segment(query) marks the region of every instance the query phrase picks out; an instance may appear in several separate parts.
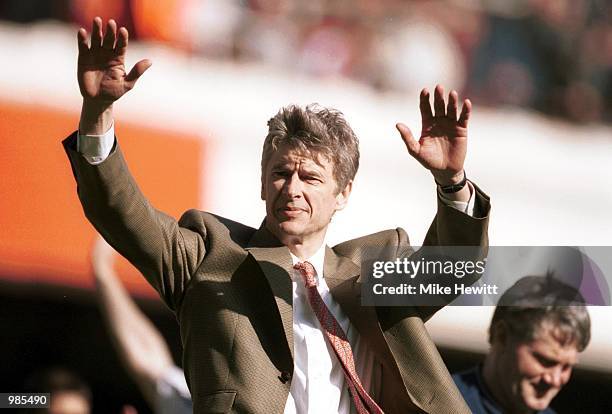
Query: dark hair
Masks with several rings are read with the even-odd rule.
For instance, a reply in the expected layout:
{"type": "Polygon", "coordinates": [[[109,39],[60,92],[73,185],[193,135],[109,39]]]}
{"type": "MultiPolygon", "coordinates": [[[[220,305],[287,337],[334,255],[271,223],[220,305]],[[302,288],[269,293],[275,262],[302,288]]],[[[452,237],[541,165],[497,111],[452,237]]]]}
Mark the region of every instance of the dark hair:
{"type": "Polygon", "coordinates": [[[502,295],[495,310],[489,329],[489,340],[491,344],[496,334],[499,323],[503,321],[508,328],[509,336],[522,342],[531,342],[541,333],[541,329],[550,326],[554,327],[555,333],[561,335],[563,343],[568,344],[575,343],[579,352],[584,351],[590,340],[590,319],[582,295],[574,288],[554,278],[552,272],[544,276],[527,276],[519,280],[502,295]]]}
{"type": "Polygon", "coordinates": [[[261,162],[262,170],[262,177],[272,153],[282,145],[286,144],[300,152],[313,156],[313,160],[319,164],[317,156],[323,156],[333,163],[333,175],[336,182],[338,192],[342,191],[350,181],[354,179],[359,166],[359,158],[358,139],[353,131],[344,118],[342,113],[334,109],[320,107],[316,104],[311,104],[304,108],[294,105],[284,107],[272,118],[268,122],[269,130],[264,142],[261,162]]]}
{"type": "Polygon", "coordinates": [[[46,392],[50,393],[67,392],[73,392],[80,395],[91,404],[92,398],[91,388],[75,373],[63,367],[51,367],[33,374],[26,380],[25,387],[28,392],[46,392]]]}

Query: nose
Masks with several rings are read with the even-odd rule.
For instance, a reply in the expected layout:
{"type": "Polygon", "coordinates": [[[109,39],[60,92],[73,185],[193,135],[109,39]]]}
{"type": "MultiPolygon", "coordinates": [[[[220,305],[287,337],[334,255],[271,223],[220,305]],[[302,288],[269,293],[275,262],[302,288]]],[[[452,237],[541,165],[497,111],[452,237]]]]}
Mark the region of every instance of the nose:
{"type": "Polygon", "coordinates": [[[552,367],[545,373],[544,378],[545,382],[550,385],[558,388],[562,386],[563,382],[562,367],[559,365],[552,367]]]}
{"type": "Polygon", "coordinates": [[[284,186],[284,191],[288,198],[292,199],[296,198],[300,198],[302,193],[302,182],[297,171],[290,176],[286,179],[284,186]]]}

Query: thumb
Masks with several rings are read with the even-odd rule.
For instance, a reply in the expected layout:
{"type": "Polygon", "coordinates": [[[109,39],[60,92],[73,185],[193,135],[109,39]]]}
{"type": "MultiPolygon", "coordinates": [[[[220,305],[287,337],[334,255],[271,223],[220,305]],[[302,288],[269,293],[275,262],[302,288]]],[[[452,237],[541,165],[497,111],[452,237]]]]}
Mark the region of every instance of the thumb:
{"type": "Polygon", "coordinates": [[[413,156],[419,152],[420,146],[419,142],[415,140],[409,128],[405,125],[401,123],[397,123],[396,127],[400,134],[407,148],[409,153],[413,156]]]}
{"type": "Polygon", "coordinates": [[[135,83],[138,79],[148,68],[152,66],[152,62],[148,59],[144,59],[136,63],[125,78],[125,81],[130,84],[130,87],[133,87],[135,83]]]}

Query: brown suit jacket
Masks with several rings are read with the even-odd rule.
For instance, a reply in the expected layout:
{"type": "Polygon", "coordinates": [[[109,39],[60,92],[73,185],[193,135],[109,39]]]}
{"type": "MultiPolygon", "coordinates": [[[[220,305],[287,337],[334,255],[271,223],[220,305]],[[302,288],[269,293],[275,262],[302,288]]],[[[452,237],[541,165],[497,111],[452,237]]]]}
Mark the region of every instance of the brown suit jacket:
{"type": "MultiPolygon", "coordinates": [[[[108,242],[139,269],[177,316],[184,348],[183,364],[193,400],[195,413],[282,413],[289,393],[293,368],[292,291],[290,275],[292,262],[288,249],[263,227],[255,229],[206,212],[190,209],[178,221],[154,209],[141,193],[128,170],[120,149],[116,146],[104,163],[92,166],[75,150],[76,132],[63,142],[78,185],[78,194],[87,217],[108,242]]],[[[423,323],[437,308],[409,307],[361,307],[360,258],[363,245],[397,249],[409,248],[409,240],[404,230],[398,228],[381,232],[325,249],[324,274],[331,293],[376,355],[376,375],[380,375],[381,391],[377,401],[386,413],[426,412],[431,413],[469,413],[423,323]]],[[[439,202],[437,214],[429,230],[424,244],[487,246],[488,197],[478,190],[476,196],[476,210],[481,218],[473,218],[439,202]]]]}

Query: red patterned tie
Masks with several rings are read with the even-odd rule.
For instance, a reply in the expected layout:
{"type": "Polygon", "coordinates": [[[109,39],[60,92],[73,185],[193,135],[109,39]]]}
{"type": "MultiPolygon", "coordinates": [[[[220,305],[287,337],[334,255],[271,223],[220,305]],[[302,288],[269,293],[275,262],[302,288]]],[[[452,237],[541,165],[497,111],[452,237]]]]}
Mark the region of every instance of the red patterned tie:
{"type": "Polygon", "coordinates": [[[344,331],[326,305],[320,295],[317,289],[315,279],[315,271],[313,265],[308,262],[302,262],[295,265],[294,269],[298,271],[302,275],[307,291],[310,305],[321,325],[326,338],[334,350],[335,353],[342,366],[345,377],[358,414],[383,414],[382,410],[364,388],[357,374],[352,351],[346,335],[344,331]]]}

